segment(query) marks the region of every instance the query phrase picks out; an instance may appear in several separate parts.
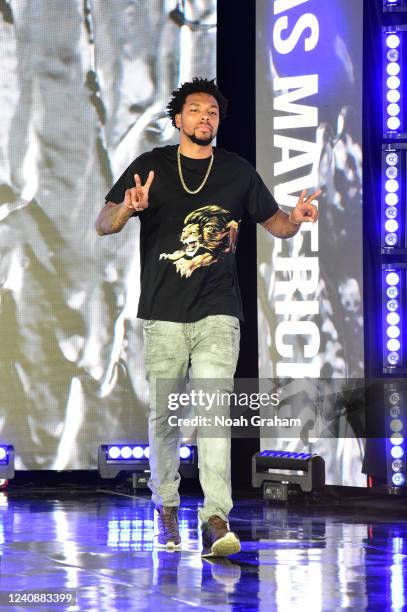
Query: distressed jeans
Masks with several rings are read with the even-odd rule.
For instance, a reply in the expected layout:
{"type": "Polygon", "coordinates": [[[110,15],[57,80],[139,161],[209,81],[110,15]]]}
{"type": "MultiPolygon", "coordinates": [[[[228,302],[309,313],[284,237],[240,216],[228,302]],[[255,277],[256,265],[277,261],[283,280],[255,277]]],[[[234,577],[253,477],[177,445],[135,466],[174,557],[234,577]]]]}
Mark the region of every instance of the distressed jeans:
{"type": "MultiPolygon", "coordinates": [[[[180,427],[169,424],[168,417],[172,415],[168,407],[168,394],[179,390],[180,382],[185,382],[190,368],[191,379],[204,380],[205,391],[230,393],[233,389],[233,380],[239,352],[240,332],[239,319],[228,315],[211,315],[193,323],[184,323],[150,320],[144,321],[144,355],[146,372],[150,391],[149,427],[150,463],[151,476],[148,485],[152,492],[152,500],[156,505],[179,506],[180,500],[178,490],[180,481],[179,468],[179,450],[181,439],[180,427]]],[[[217,428],[216,436],[203,426],[198,426],[196,431],[198,455],[199,477],[204,496],[204,504],[198,515],[203,523],[212,515],[217,515],[226,520],[232,508],[230,452],[231,443],[229,426],[217,428]]],[[[212,413],[229,417],[229,406],[212,406],[212,413]]],[[[177,417],[183,413],[177,410],[177,417]]]]}

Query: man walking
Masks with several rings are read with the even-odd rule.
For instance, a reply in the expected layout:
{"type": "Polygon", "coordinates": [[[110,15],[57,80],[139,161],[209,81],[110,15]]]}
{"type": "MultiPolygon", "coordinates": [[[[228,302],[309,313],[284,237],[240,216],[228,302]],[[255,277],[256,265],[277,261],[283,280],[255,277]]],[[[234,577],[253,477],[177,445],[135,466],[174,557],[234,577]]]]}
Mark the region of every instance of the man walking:
{"type": "MultiPolygon", "coordinates": [[[[131,217],[140,217],[141,290],[137,317],[144,319],[144,354],[146,371],[150,387],[149,434],[151,477],[149,483],[159,525],[158,544],[167,548],[179,548],[181,544],[178,528],[180,429],[168,423],[168,410],[162,403],[157,381],[167,393],[174,390],[178,380],[185,380],[190,367],[193,379],[204,379],[214,391],[231,392],[238,357],[242,308],[235,266],[235,252],[239,223],[245,211],[275,237],[288,238],[296,234],[302,222],[315,222],[318,217],[317,208],[311,203],[319,191],[308,197],[303,193],[289,215],[281,210],[253,167],[235,154],[212,146],[220,122],[226,115],[227,102],[213,80],[196,78],[174,91],[166,111],[179,133],[179,145],[156,148],[134,160],[106,196],[106,203],[96,222],[97,233],[104,235],[119,232],[131,217]]],[[[199,513],[205,555],[226,556],[240,551],[239,537],[229,530],[228,516],[232,508],[230,473],[230,432],[227,428],[215,437],[209,437],[204,428],[198,427],[197,436],[200,481],[204,494],[204,504],[199,513]]],[[[216,414],[228,414],[224,406],[215,406],[216,414]]]]}

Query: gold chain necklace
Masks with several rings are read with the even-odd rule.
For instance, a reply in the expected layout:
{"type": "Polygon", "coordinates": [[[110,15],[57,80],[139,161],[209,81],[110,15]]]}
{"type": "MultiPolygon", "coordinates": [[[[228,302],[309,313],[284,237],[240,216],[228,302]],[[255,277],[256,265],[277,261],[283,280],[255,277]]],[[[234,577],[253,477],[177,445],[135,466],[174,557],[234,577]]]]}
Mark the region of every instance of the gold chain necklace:
{"type": "Polygon", "coordinates": [[[195,190],[190,190],[185,183],[182,172],[181,162],[180,147],[178,147],[177,151],[177,155],[178,171],[181,183],[183,187],[186,192],[193,195],[198,193],[204,186],[207,180],[213,164],[214,157],[213,150],[211,156],[211,157],[206,174],[200,186],[195,190]]]}

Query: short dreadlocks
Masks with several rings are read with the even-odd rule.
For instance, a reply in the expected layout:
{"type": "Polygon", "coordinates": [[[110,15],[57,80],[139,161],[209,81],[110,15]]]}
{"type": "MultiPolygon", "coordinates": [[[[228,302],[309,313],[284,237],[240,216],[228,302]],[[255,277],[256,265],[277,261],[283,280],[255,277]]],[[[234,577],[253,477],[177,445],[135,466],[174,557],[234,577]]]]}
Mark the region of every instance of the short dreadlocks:
{"type": "Polygon", "coordinates": [[[177,89],[172,92],[172,97],[166,108],[167,114],[171,119],[174,127],[176,127],[175,119],[175,115],[181,113],[183,107],[187,96],[194,93],[205,93],[213,96],[218,103],[219,109],[220,121],[226,117],[227,105],[227,101],[215,83],[215,79],[209,80],[205,78],[194,77],[192,82],[185,82],[177,89]]]}

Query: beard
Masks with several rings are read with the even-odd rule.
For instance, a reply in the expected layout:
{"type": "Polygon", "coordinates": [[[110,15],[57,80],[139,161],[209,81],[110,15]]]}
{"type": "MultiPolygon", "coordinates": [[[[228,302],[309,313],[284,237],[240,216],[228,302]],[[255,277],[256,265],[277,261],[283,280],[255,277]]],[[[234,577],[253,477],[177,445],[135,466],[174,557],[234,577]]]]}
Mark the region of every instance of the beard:
{"type": "Polygon", "coordinates": [[[197,137],[194,133],[190,134],[186,134],[191,141],[192,142],[200,146],[206,146],[210,144],[213,140],[215,136],[213,133],[212,133],[205,138],[201,138],[197,137]]]}

